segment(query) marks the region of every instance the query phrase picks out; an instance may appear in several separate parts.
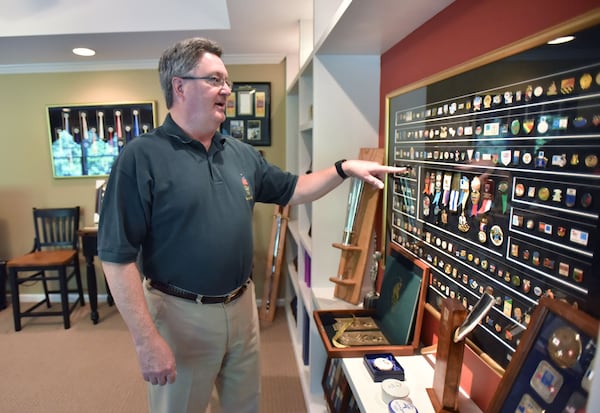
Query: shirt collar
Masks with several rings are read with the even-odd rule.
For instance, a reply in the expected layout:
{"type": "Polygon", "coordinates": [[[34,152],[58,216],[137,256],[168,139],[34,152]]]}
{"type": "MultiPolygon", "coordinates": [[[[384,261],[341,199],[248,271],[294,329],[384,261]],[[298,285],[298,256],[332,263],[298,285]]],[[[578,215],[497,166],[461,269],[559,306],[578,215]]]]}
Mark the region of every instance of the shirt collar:
{"type": "MultiPolygon", "coordinates": [[[[174,121],[169,113],[168,113],[162,125],[163,130],[167,135],[176,139],[183,143],[190,144],[195,144],[202,145],[193,139],[182,130],[178,124],[174,121]]],[[[220,132],[216,131],[212,139],[212,144],[219,150],[224,150],[224,144],[226,140],[220,132]]]]}

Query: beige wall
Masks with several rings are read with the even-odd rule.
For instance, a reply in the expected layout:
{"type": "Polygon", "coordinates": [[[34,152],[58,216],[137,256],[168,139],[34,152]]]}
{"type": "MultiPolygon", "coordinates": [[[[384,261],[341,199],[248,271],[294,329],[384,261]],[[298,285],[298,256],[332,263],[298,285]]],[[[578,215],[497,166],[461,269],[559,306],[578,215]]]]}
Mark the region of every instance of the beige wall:
{"type": "MultiPolygon", "coordinates": [[[[157,101],[157,121],[161,124],[166,112],[156,70],[129,70],[122,71],[0,75],[0,204],[0,258],[9,258],[26,252],[31,248],[33,238],[32,207],[55,207],[80,205],[82,209],[81,227],[93,225],[95,178],[52,179],[46,109],[48,105],[66,105],[120,102],[157,101]]],[[[235,82],[271,82],[272,146],[260,148],[270,162],[285,169],[285,63],[275,65],[233,65],[228,67],[231,80],[235,82]]],[[[255,279],[258,285],[257,296],[261,295],[271,229],[273,207],[269,205],[257,205],[255,216],[255,279]]],[[[99,282],[99,288],[103,291],[103,283],[99,282]]],[[[40,291],[34,288],[32,292],[40,291]]]]}

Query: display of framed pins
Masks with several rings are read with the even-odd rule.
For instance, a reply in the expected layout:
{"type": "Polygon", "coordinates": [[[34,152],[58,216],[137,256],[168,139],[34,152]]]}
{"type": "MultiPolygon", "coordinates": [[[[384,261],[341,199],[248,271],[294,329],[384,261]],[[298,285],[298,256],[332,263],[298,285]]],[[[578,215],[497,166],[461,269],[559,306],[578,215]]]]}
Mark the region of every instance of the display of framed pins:
{"type": "Polygon", "coordinates": [[[47,113],[49,132],[51,161],[54,178],[97,177],[108,176],[113,163],[117,156],[127,143],[136,137],[153,129],[156,124],[156,116],[155,101],[145,102],[48,106],[47,113]]]}
{"type": "Polygon", "coordinates": [[[520,343],[514,356],[506,370],[487,411],[493,413],[530,411],[534,412],[551,411],[572,412],[585,410],[594,366],[593,360],[596,352],[599,324],[598,320],[589,315],[562,301],[545,297],[541,299],[532,317],[531,322],[520,343]]]}
{"type": "MultiPolygon", "coordinates": [[[[593,276],[600,259],[600,75],[600,54],[593,40],[600,36],[600,13],[595,13],[587,22],[564,24],[556,27],[553,35],[543,32],[514,48],[498,50],[464,65],[405,86],[386,96],[387,164],[409,168],[411,177],[393,176],[388,187],[384,216],[390,249],[409,252],[429,264],[433,281],[427,291],[427,308],[439,313],[442,299],[448,297],[460,299],[466,307],[472,305],[486,288],[494,289],[495,308],[468,338],[496,364],[489,363],[492,369],[507,367],[540,297],[547,296],[563,300],[599,318],[600,278],[593,276]],[[557,33],[574,35],[575,41],[558,45],[546,44],[557,33]],[[573,50],[585,50],[583,59],[573,58],[573,50]]],[[[526,411],[536,397],[523,400],[522,408],[526,411]]]]}
{"type": "Polygon", "coordinates": [[[255,146],[271,146],[270,125],[270,83],[234,83],[232,87],[232,93],[228,97],[226,103],[226,119],[221,126],[221,133],[230,135],[235,138],[255,146]]]}

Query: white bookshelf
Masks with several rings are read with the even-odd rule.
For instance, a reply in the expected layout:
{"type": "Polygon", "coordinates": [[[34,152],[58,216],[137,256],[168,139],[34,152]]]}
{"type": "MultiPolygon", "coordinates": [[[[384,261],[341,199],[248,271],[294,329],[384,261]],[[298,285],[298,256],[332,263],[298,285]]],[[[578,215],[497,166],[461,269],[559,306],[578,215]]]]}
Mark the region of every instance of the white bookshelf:
{"type": "MultiPolygon", "coordinates": [[[[298,73],[294,75],[292,68],[287,68],[288,84],[286,107],[287,114],[286,161],[288,170],[300,174],[329,167],[338,160],[356,158],[361,147],[378,147],[380,92],[380,55],[453,1],[425,0],[408,4],[394,0],[382,0],[375,2],[363,0],[314,0],[313,21],[300,21],[300,55],[292,61],[299,63],[298,73]]],[[[337,274],[341,250],[332,247],[332,243],[340,243],[343,232],[349,186],[347,181],[340,187],[313,203],[291,207],[286,254],[289,281],[286,288],[286,309],[308,412],[326,412],[326,407],[321,386],[321,380],[327,356],[314,322],[312,312],[319,309],[351,308],[355,306],[334,297],[334,285],[328,278],[337,274]],[[306,272],[310,272],[310,286],[305,279],[306,272]],[[291,304],[296,299],[293,311],[291,304]]]]}

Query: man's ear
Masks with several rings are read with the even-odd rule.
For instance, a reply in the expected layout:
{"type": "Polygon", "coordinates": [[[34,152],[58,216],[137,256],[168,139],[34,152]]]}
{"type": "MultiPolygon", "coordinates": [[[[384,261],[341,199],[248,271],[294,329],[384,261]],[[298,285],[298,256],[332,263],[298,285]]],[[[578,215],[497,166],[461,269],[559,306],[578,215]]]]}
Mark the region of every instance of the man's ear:
{"type": "Polygon", "coordinates": [[[183,80],[179,78],[176,77],[172,79],[172,86],[174,95],[181,95],[183,92],[183,80]]]}

